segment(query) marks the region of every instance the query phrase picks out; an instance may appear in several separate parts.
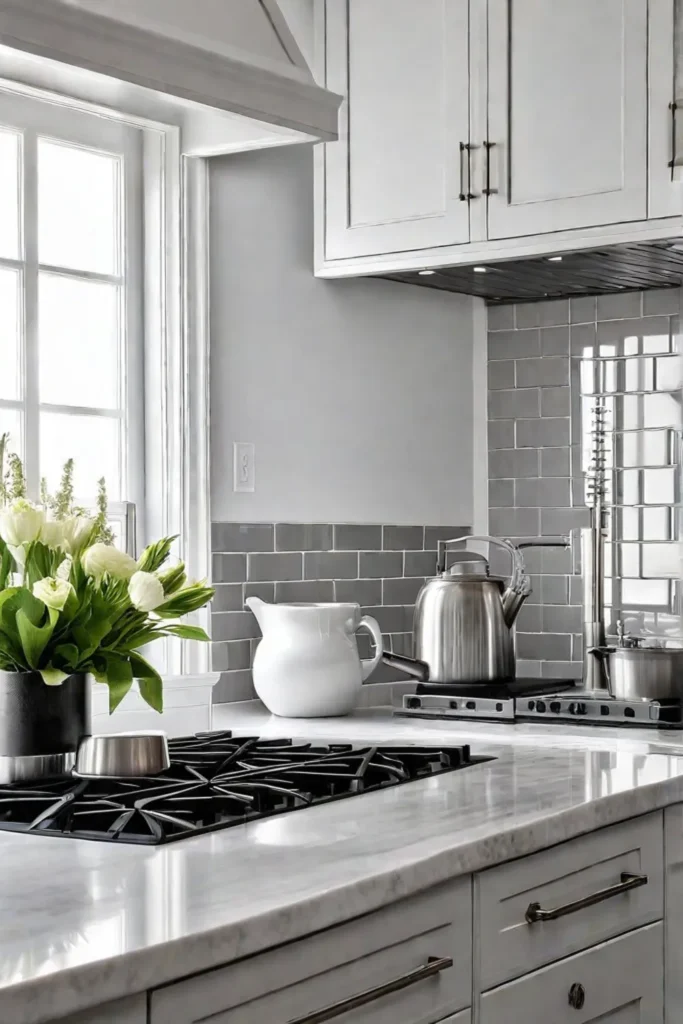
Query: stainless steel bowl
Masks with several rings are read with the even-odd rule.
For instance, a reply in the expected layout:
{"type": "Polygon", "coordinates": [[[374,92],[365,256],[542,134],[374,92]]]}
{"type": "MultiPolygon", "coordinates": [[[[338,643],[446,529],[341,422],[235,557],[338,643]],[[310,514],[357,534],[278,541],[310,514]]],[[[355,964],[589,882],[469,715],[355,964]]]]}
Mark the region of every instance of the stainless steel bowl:
{"type": "Polygon", "coordinates": [[[162,731],[152,732],[126,732],[85,737],[78,747],[74,774],[81,777],[107,778],[136,777],[159,774],[170,767],[170,762],[167,738],[162,731]]]}

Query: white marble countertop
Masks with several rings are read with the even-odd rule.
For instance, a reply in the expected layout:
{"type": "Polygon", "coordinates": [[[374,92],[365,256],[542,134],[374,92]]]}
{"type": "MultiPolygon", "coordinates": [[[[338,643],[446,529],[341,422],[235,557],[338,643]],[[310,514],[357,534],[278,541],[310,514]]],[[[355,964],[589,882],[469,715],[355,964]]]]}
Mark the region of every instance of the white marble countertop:
{"type": "Polygon", "coordinates": [[[204,970],[349,919],[459,874],[479,870],[609,824],[683,800],[683,735],[603,729],[557,730],[547,726],[510,726],[392,719],[390,710],[364,709],[345,719],[312,721],[273,719],[257,702],[218,708],[213,725],[243,734],[435,745],[469,742],[474,752],[494,756],[496,760],[449,774],[153,849],[102,843],[0,833],[0,1019],[3,1024],[36,1024],[204,970]]]}

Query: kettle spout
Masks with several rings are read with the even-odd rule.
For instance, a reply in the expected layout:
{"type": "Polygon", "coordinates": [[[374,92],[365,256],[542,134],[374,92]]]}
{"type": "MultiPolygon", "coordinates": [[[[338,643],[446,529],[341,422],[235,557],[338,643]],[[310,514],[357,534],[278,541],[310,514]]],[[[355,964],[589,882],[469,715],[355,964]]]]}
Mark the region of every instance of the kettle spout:
{"type": "Polygon", "coordinates": [[[531,591],[531,586],[529,576],[523,575],[517,586],[508,586],[504,591],[502,595],[502,603],[504,620],[508,628],[511,628],[514,624],[521,608],[531,591]]]}

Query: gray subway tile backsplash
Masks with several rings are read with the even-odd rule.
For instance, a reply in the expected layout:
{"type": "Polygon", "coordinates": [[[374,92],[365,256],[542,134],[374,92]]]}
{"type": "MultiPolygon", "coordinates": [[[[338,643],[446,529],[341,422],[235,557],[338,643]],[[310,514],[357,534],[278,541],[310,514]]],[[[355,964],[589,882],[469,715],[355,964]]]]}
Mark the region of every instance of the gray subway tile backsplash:
{"type": "Polygon", "coordinates": [[[403,554],[399,552],[361,552],[359,558],[359,570],[357,575],[361,578],[392,578],[401,575],[403,571],[403,554]]]}
{"type": "Polygon", "coordinates": [[[252,553],[248,555],[247,564],[247,572],[248,580],[257,582],[270,581],[278,581],[301,580],[303,576],[303,561],[301,552],[289,552],[287,553],[252,553]]]}
{"type": "Polygon", "coordinates": [[[306,580],[304,581],[284,581],[275,583],[275,590],[274,599],[276,603],[305,602],[321,603],[335,601],[333,580],[306,580]]]}
{"type": "Polygon", "coordinates": [[[569,356],[569,326],[545,327],[541,332],[541,351],[543,356],[569,356]]]}
{"type": "MultiPolygon", "coordinates": [[[[489,532],[494,535],[567,534],[589,524],[582,465],[582,433],[580,392],[578,385],[578,359],[596,354],[598,345],[612,345],[616,354],[631,351],[653,359],[651,366],[643,360],[644,371],[654,367],[654,360],[677,350],[680,315],[680,292],[674,288],[654,291],[521,304],[490,309],[491,325],[488,340],[489,378],[489,532]],[[505,386],[512,378],[514,362],[514,387],[505,386]]],[[[547,678],[580,678],[582,667],[581,607],[582,585],[577,543],[574,552],[556,549],[532,549],[524,552],[529,571],[533,574],[533,595],[522,615],[518,635],[519,673],[547,678]],[[540,626],[536,608],[543,608],[540,626]]],[[[680,426],[680,411],[666,394],[616,398],[615,415],[626,429],[680,426]]]]}
{"type": "Polygon", "coordinates": [[[246,580],[246,554],[232,554],[214,553],[212,557],[212,578],[214,583],[227,582],[240,582],[246,580]]]}
{"type": "Polygon", "coordinates": [[[424,582],[424,578],[420,577],[412,578],[383,579],[382,602],[386,605],[414,605],[418,594],[424,582]]]}
{"type": "MultiPolygon", "coordinates": [[[[271,524],[213,523],[212,541],[231,549],[224,552],[216,550],[213,556],[213,581],[218,591],[212,609],[212,665],[223,675],[213,694],[216,702],[254,698],[250,669],[261,633],[254,617],[244,606],[244,598],[256,595],[269,602],[354,602],[377,618],[389,649],[411,654],[413,605],[425,578],[435,573],[437,541],[471,533],[470,526],[430,525],[285,523],[271,524]],[[248,538],[258,547],[248,550],[248,538]]],[[[370,682],[393,681],[403,675],[381,664],[372,675],[370,682]]],[[[370,636],[361,632],[356,638],[362,657],[371,657],[370,636]]]]}
{"type": "Polygon", "coordinates": [[[327,579],[331,580],[340,579],[353,579],[358,577],[358,552],[330,552],[326,553],[306,552],[304,556],[304,578],[310,580],[327,579]]]}
{"type": "Polygon", "coordinates": [[[524,419],[518,420],[516,426],[516,443],[518,448],[532,447],[537,448],[564,446],[570,444],[570,418],[524,419]]]}
{"type": "Polygon", "coordinates": [[[424,544],[424,527],[418,526],[383,526],[382,539],[382,550],[419,550],[423,548],[424,544]]]}
{"type": "Polygon", "coordinates": [[[503,331],[491,334],[489,338],[489,360],[502,359],[506,360],[518,358],[538,356],[541,352],[540,330],[534,329],[532,330],[517,330],[503,331]]]}
{"type": "Polygon", "coordinates": [[[501,448],[507,448],[514,444],[515,430],[515,421],[511,419],[488,422],[488,448],[490,452],[501,448]]]}
{"type": "Polygon", "coordinates": [[[630,292],[619,294],[598,296],[597,303],[597,321],[612,320],[623,320],[627,318],[639,318],[642,313],[642,292],[630,292]]]}
{"type": "Polygon", "coordinates": [[[570,299],[570,324],[595,323],[597,316],[597,300],[593,295],[588,297],[578,297],[570,299]]]}
{"type": "MultiPolygon", "coordinates": [[[[437,551],[406,551],[404,555],[404,575],[407,577],[425,577],[432,576],[436,573],[437,551]]],[[[457,532],[454,536],[458,536],[457,532]]]]}
{"type": "Polygon", "coordinates": [[[334,528],[334,549],[338,551],[359,551],[363,550],[378,551],[382,549],[382,525],[350,524],[336,524],[334,528]]]}
{"type": "Polygon", "coordinates": [[[288,552],[319,551],[331,550],[333,546],[333,524],[297,524],[277,523],[275,527],[275,550],[288,552]]]}
{"type": "Polygon", "coordinates": [[[495,390],[515,388],[515,360],[500,360],[488,362],[488,384],[489,390],[495,390]]]}
{"type": "Polygon", "coordinates": [[[364,606],[379,605],[382,601],[382,579],[355,579],[353,580],[334,580],[334,600],[341,602],[352,602],[364,606]]]}
{"type": "Polygon", "coordinates": [[[524,417],[535,417],[539,415],[540,409],[540,393],[537,387],[532,388],[490,391],[488,402],[488,413],[490,419],[518,419],[524,417]]]}
{"type": "Polygon", "coordinates": [[[490,480],[526,477],[538,477],[540,469],[539,452],[535,449],[528,449],[524,450],[508,448],[494,451],[489,454],[489,476],[490,480]]]}
{"type": "Polygon", "coordinates": [[[274,524],[212,523],[212,551],[217,552],[269,552],[274,551],[274,524]]]}
{"type": "Polygon", "coordinates": [[[571,391],[569,386],[558,386],[556,387],[544,387],[541,391],[541,417],[548,418],[566,417],[570,415],[571,409],[571,391]]]}
{"type": "MultiPolygon", "coordinates": [[[[547,386],[569,386],[569,361],[568,357],[557,356],[545,357],[534,359],[521,359],[516,361],[516,388],[533,388],[547,386]]],[[[532,414],[528,411],[520,411],[519,416],[527,416],[532,414]]],[[[524,393],[520,390],[519,395],[524,393]]]]}

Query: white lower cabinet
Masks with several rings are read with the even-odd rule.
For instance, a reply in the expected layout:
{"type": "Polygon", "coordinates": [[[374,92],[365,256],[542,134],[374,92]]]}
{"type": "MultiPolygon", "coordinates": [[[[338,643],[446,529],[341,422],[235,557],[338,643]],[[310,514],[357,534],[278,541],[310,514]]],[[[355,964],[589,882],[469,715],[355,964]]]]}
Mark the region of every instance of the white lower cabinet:
{"type": "Polygon", "coordinates": [[[470,1024],[469,1013],[461,1013],[471,1003],[471,878],[464,878],[306,939],[160,989],[152,993],[150,1024],[282,1024],[409,1024],[470,1024]]]}
{"type": "Polygon", "coordinates": [[[492,990],[482,996],[479,1024],[606,1024],[664,1024],[663,927],[661,922],[629,933],[492,990]]]}
{"type": "Polygon", "coordinates": [[[111,1002],[77,1014],[59,1018],[54,1024],[147,1024],[147,997],[145,992],[136,995],[111,1002]]]}

